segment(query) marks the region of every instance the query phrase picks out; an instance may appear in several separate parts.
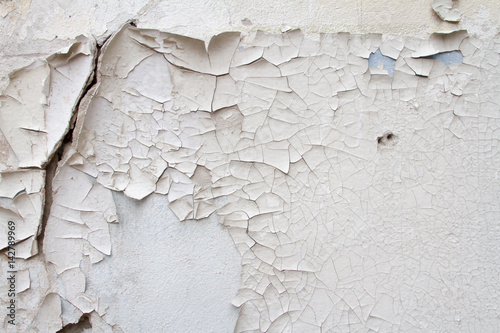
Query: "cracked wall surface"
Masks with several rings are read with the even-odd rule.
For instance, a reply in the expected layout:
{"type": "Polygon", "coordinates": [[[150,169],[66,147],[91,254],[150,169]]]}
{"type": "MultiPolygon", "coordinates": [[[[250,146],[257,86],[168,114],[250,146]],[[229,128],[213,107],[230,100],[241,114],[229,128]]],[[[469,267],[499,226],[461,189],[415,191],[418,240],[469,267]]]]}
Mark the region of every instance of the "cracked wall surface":
{"type": "MultiPolygon", "coordinates": [[[[125,24],[108,38],[79,37],[72,45],[11,73],[0,100],[0,205],[2,248],[8,247],[8,221],[16,222],[17,324],[15,328],[4,318],[5,331],[56,332],[62,329],[103,332],[160,332],[186,330],[253,332],[380,332],[411,331],[496,332],[500,324],[499,305],[500,229],[500,152],[500,35],[493,19],[480,25],[496,28],[482,34],[475,33],[478,16],[469,16],[468,8],[451,1],[434,1],[428,8],[445,29],[428,35],[328,32],[314,34],[286,27],[282,33],[258,30],[221,32],[206,40],[140,25],[140,20],[125,24]],[[229,232],[234,248],[219,225],[216,220],[229,232]]],[[[2,306],[7,305],[5,285],[1,285],[2,306]]]]}

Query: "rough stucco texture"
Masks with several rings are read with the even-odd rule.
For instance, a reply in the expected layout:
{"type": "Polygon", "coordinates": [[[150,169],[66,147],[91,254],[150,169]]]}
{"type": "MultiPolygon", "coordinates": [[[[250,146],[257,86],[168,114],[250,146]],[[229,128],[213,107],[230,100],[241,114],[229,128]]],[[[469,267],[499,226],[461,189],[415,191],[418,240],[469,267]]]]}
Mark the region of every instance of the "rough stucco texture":
{"type": "MultiPolygon", "coordinates": [[[[95,332],[155,332],[179,330],[181,317],[187,330],[251,332],[496,332],[500,326],[499,304],[500,294],[500,153],[500,34],[483,38],[458,29],[423,38],[369,34],[330,33],[307,35],[296,29],[280,33],[220,33],[207,41],[126,24],[97,51],[95,39],[83,37],[69,48],[13,73],[1,99],[0,211],[4,230],[8,220],[15,220],[22,238],[18,238],[18,331],[55,332],[86,317],[95,332]],[[176,298],[188,299],[194,306],[176,310],[176,298]],[[56,153],[70,127],[72,138],[56,153]],[[235,247],[216,223],[215,218],[227,229],[235,247]],[[49,171],[50,160],[58,162],[54,176],[49,171]],[[43,191],[46,177],[50,182],[50,194],[43,191]],[[81,96],[96,72],[94,84],[81,96]],[[231,283],[240,276],[239,291],[231,283]],[[182,289],[182,279],[194,287],[182,289]],[[208,261],[207,269],[195,270],[208,261]]],[[[434,8],[451,21],[461,16],[445,1],[437,1],[434,8]]],[[[7,317],[2,326],[12,331],[7,317]]]]}

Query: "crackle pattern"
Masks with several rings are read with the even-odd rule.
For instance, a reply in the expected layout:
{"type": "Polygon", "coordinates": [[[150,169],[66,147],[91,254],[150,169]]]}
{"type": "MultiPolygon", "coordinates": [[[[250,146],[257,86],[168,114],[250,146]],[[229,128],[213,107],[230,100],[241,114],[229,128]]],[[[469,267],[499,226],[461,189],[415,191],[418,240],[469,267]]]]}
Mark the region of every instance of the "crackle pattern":
{"type": "Polygon", "coordinates": [[[203,219],[215,212],[229,231],[242,259],[241,287],[232,304],[241,308],[234,332],[462,331],[495,332],[500,324],[498,313],[500,252],[499,205],[500,74],[499,66],[500,36],[485,40],[468,36],[465,30],[434,34],[427,40],[378,35],[320,34],[314,39],[294,30],[281,34],[254,33],[242,39],[239,33],[229,32],[214,36],[206,46],[202,40],[126,25],[103,46],[97,69],[97,83],[81,101],[71,146],[66,148],[54,180],[54,195],[43,243],[44,260],[49,263],[48,274],[60,281],[48,288],[37,315],[51,313],[50,329],[58,329],[90,312],[92,325],[104,331],[120,331],[106,323],[105,309],[114,305],[101,303],[98,296],[85,293],[86,265],[97,264],[105,256],[113,256],[108,223],[118,222],[111,191],[120,191],[138,201],[153,193],[167,195],[171,209],[180,220],[203,219]],[[391,76],[382,64],[370,68],[368,58],[377,52],[395,61],[391,76]],[[460,63],[445,64],[435,56],[457,50],[462,56],[460,63]]]}

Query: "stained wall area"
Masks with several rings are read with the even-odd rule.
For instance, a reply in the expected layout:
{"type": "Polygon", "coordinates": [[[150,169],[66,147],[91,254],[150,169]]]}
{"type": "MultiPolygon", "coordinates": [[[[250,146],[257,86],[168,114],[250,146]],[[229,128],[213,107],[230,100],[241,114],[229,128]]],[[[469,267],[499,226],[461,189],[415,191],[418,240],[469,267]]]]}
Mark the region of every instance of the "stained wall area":
{"type": "MultiPolygon", "coordinates": [[[[486,0],[473,6],[455,0],[411,2],[418,11],[403,24],[401,17],[409,7],[387,8],[387,2],[331,2],[294,5],[285,14],[285,2],[277,2],[271,12],[280,19],[270,24],[271,15],[238,9],[239,2],[209,7],[207,18],[225,8],[230,19],[195,25],[190,15],[186,25],[151,20],[167,8],[180,11],[183,5],[169,1],[117,8],[104,18],[97,8],[79,18],[96,23],[89,28],[58,28],[72,40],[55,39],[44,43],[44,36],[28,30],[16,41],[3,40],[4,45],[19,45],[20,51],[9,66],[20,66],[4,78],[0,109],[0,205],[2,248],[15,250],[16,280],[16,327],[6,315],[2,325],[6,331],[51,332],[70,330],[105,332],[205,331],[210,332],[376,332],[412,331],[496,332],[499,326],[500,230],[499,172],[500,106],[500,42],[498,9],[486,0]],[[319,7],[337,15],[348,10],[350,20],[328,25],[325,16],[314,16],[319,7]],[[26,38],[49,54],[32,56],[24,50],[26,38]],[[8,242],[9,220],[17,226],[14,244],[8,242]],[[134,19],[122,20],[131,11],[134,19]],[[391,18],[380,23],[383,13],[391,18]]],[[[37,2],[2,2],[3,24],[23,25],[36,15],[37,2]]],[[[9,304],[7,285],[1,285],[3,309],[9,304]]],[[[2,274],[8,274],[8,257],[2,274]]],[[[82,9],[75,4],[66,11],[82,9]]]]}

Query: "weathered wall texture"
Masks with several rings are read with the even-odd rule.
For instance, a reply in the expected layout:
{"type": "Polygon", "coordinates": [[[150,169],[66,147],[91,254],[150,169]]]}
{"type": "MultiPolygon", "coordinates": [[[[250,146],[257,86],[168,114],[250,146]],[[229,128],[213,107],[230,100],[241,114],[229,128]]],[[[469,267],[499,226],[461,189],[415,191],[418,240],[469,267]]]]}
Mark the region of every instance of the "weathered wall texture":
{"type": "MultiPolygon", "coordinates": [[[[16,327],[4,316],[3,330],[25,332],[89,331],[102,332],[338,332],[497,332],[500,328],[500,65],[499,11],[490,0],[472,4],[448,0],[402,2],[396,8],[384,1],[275,2],[269,10],[247,2],[190,6],[175,1],[110,5],[67,3],[67,7],[53,3],[43,6],[36,1],[0,2],[1,25],[15,38],[2,38],[3,92],[0,98],[0,246],[15,249],[16,289],[16,327]],[[15,241],[8,242],[9,220],[16,224],[15,241]],[[36,18],[51,9],[50,20],[36,18]]],[[[8,284],[0,284],[3,309],[9,305],[8,284]]],[[[7,258],[2,269],[2,281],[9,273],[7,258]]]]}

